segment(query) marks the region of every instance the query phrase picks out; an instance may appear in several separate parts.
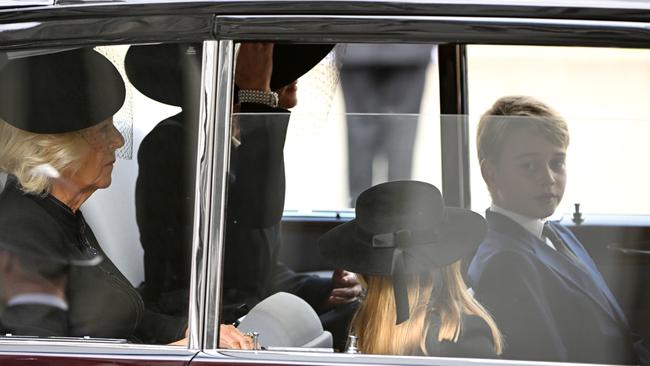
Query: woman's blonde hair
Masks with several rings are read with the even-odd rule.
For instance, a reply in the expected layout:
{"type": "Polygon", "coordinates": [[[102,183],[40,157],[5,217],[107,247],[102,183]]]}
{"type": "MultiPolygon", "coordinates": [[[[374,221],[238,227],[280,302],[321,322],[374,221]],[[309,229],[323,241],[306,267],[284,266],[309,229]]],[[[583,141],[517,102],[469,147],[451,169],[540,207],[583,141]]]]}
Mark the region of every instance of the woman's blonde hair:
{"type": "Polygon", "coordinates": [[[53,178],[45,174],[39,173],[38,167],[49,165],[60,173],[66,170],[71,170],[73,174],[79,167],[74,163],[80,160],[86,150],[86,145],[80,133],[74,132],[55,134],[37,134],[18,129],[0,118],[0,169],[17,178],[24,192],[41,195],[49,193],[52,187],[53,178]]]}
{"type": "Polygon", "coordinates": [[[431,316],[440,316],[440,327],[437,337],[438,341],[457,342],[462,330],[462,315],[466,314],[479,316],[487,323],[491,331],[495,352],[500,355],[502,348],[502,338],[495,322],[486,310],[469,293],[460,271],[460,261],[431,272],[413,275],[409,277],[408,295],[411,315],[407,321],[397,325],[392,279],[386,276],[360,276],[367,290],[367,296],[357,311],[351,325],[351,330],[358,338],[358,347],[362,353],[373,354],[406,355],[427,355],[426,342],[431,316]]]}

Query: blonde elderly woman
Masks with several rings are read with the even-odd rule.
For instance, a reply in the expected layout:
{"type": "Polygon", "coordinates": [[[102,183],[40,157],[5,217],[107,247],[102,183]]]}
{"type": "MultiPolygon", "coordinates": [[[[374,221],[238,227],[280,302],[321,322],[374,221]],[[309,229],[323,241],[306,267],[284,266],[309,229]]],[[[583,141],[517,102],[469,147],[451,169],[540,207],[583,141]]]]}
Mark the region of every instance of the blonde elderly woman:
{"type": "MultiPolygon", "coordinates": [[[[45,336],[83,336],[117,338],[140,342],[184,344],[187,330],[186,319],[166,316],[147,310],[139,294],[105,254],[83,217],[80,207],[95,191],[110,186],[116,150],[124,144],[123,138],[113,124],[112,116],[122,107],[125,96],[124,82],[112,63],[94,50],[79,49],[12,60],[0,72],[0,168],[9,175],[0,199],[0,295],[6,306],[0,318],[3,331],[18,334],[45,336]]],[[[231,326],[221,326],[221,347],[251,348],[250,340],[231,326]]]]}

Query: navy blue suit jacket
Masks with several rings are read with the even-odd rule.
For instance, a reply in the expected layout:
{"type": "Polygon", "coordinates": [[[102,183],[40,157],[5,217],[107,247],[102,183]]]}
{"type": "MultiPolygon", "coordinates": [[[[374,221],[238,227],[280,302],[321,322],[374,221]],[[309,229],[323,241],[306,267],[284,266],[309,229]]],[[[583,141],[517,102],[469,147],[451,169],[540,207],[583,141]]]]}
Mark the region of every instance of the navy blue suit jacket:
{"type": "Polygon", "coordinates": [[[487,216],[489,231],[468,268],[468,276],[477,298],[492,314],[505,338],[506,346],[503,357],[509,359],[625,364],[648,363],[642,341],[631,334],[624,314],[586,250],[569,230],[556,223],[550,223],[567,245],[579,259],[580,265],[553,249],[512,220],[500,214],[488,211],[487,216]]]}

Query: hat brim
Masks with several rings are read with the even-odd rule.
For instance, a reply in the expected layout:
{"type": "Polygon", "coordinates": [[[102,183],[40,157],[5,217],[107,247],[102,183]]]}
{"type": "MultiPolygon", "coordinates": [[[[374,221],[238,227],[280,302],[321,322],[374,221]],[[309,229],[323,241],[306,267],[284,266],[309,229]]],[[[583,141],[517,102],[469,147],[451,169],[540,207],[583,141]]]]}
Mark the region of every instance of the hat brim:
{"type": "Polygon", "coordinates": [[[81,48],[20,58],[9,61],[0,71],[0,117],[14,127],[37,134],[54,134],[78,131],[95,125],[113,116],[123,105],[125,98],[125,87],[122,78],[112,62],[99,53],[88,48],[81,48]]]}
{"type": "Polygon", "coordinates": [[[187,86],[197,85],[200,81],[202,44],[171,44],[139,45],[129,47],[124,60],[126,74],[132,85],[141,93],[147,97],[162,103],[177,106],[183,106],[187,86]],[[196,79],[192,85],[189,75],[195,75],[196,79]],[[194,52],[189,52],[190,48],[194,52]]]}
{"type": "MultiPolygon", "coordinates": [[[[392,271],[392,259],[394,248],[372,248],[370,244],[361,242],[356,235],[356,218],[332,229],[321,237],[318,241],[321,255],[333,266],[357,273],[375,275],[390,276],[392,271]]],[[[427,257],[432,258],[430,269],[439,268],[453,263],[463,258],[473,252],[484,238],[487,228],[485,221],[479,214],[468,210],[450,207],[446,207],[448,217],[447,222],[440,227],[439,238],[435,243],[426,244],[425,250],[431,254],[427,257]]],[[[421,272],[422,268],[416,267],[406,268],[406,273],[414,273],[421,272]]]]}
{"type": "Polygon", "coordinates": [[[285,86],[290,84],[308,72],[330,53],[335,44],[275,44],[273,54],[273,71],[270,86],[272,90],[277,90],[285,86]]]}
{"type": "MultiPolygon", "coordinates": [[[[175,44],[156,44],[154,45],[145,45],[131,46],[127,52],[124,63],[127,76],[132,85],[142,94],[152,99],[170,105],[183,106],[183,88],[177,86],[184,86],[187,63],[193,57],[187,58],[185,50],[189,45],[175,44]]],[[[270,86],[272,90],[277,90],[293,82],[316,66],[333,48],[335,44],[275,44],[273,55],[273,68],[270,86]]],[[[201,44],[189,44],[197,51],[193,59],[199,64],[200,71],[201,53],[201,44]]]]}

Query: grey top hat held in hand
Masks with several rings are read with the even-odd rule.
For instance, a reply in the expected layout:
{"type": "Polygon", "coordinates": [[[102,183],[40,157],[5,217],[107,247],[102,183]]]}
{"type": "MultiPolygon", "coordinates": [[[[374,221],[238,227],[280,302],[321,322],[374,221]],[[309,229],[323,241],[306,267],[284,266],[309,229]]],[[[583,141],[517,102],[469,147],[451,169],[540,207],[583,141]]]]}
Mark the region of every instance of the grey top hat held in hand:
{"type": "Polygon", "coordinates": [[[409,318],[406,275],[425,272],[451,264],[459,260],[472,251],[480,244],[486,232],[487,226],[484,219],[479,215],[469,210],[445,206],[441,193],[435,186],[420,181],[396,181],[377,185],[368,189],[359,195],[356,202],[356,218],[329,231],[318,240],[321,253],[332,265],[357,273],[392,277],[397,314],[397,324],[401,323],[409,318]]]}

